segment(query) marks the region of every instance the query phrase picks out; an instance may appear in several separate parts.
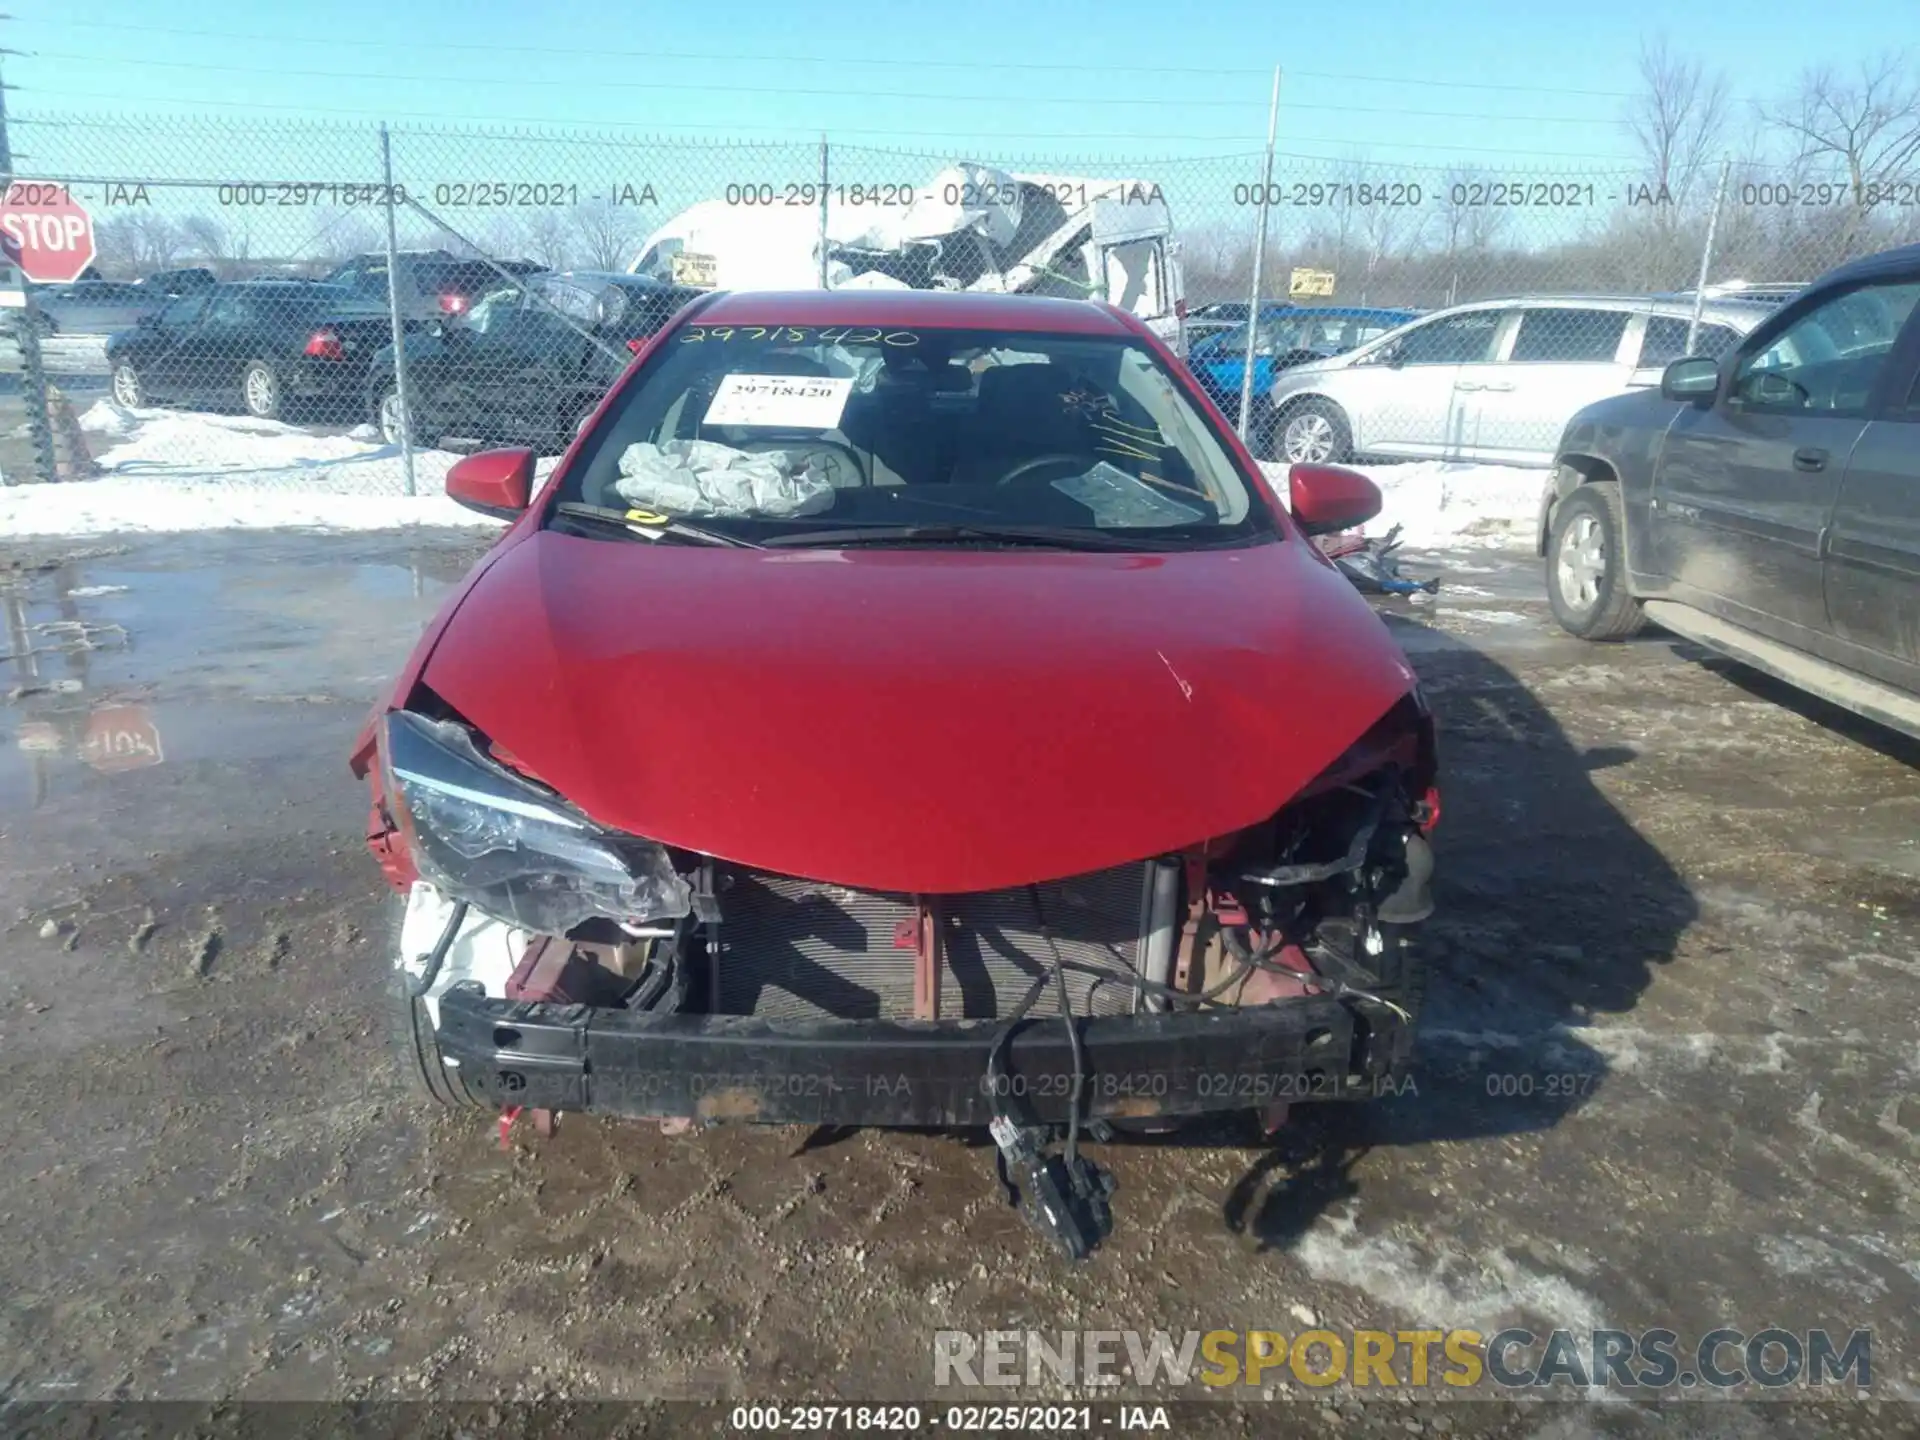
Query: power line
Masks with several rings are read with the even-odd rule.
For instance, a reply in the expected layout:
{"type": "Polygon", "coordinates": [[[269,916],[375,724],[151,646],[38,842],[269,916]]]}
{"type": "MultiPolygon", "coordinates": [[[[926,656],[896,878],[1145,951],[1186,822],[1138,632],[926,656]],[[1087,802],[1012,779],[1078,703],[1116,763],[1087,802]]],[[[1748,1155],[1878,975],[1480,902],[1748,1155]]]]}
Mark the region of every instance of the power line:
{"type": "MultiPolygon", "coordinates": [[[[482,77],[477,83],[547,86],[578,90],[598,88],[697,94],[766,95],[769,87],[752,85],[532,77],[482,77]]],[[[1287,113],[1307,112],[1486,121],[1506,123],[1591,125],[1604,122],[1580,116],[1419,110],[1396,107],[1295,104],[1287,107],[1287,113]]],[[[1159,96],[1022,96],[1019,104],[1237,109],[1248,112],[1266,105],[1255,97],[1244,100],[1191,99],[1159,96]]],[[[932,102],[1005,103],[1012,97],[1000,95],[780,87],[783,95],[856,99],[881,98],[932,102]]],[[[260,75],[258,67],[210,63],[117,58],[55,51],[37,51],[36,56],[96,64],[122,64],[174,70],[260,75]]],[[[398,73],[275,68],[274,76],[352,81],[475,84],[474,78],[398,73]]]]}
{"type": "MultiPolygon", "coordinates": [[[[469,115],[246,101],[224,101],[79,91],[62,87],[57,93],[64,97],[137,104],[205,106],[347,117],[371,124],[383,120],[419,120],[438,124],[562,126],[573,123],[549,116],[469,115]]],[[[858,135],[902,139],[959,139],[993,146],[1015,146],[1041,140],[1116,141],[1169,141],[1245,147],[1247,135],[1193,135],[1157,131],[1021,132],[1016,136],[993,138],[977,130],[918,130],[832,126],[831,135],[858,135]]],[[[601,119],[582,130],[617,128],[655,135],[681,135],[689,138],[761,135],[794,141],[795,134],[811,134],[822,127],[680,126],[601,119]]],[[[1382,148],[1467,155],[1485,155],[1535,160],[1580,160],[1627,166],[1639,164],[1635,157],[1614,153],[1523,150],[1396,141],[1382,148]]],[[[83,128],[119,128],[98,118],[14,116],[15,123],[83,128]]],[[[1287,135],[1287,143],[1329,145],[1349,152],[1355,147],[1352,136],[1287,135]]],[[[502,136],[491,137],[523,144],[550,138],[556,143],[591,144],[579,137],[502,136]]],[[[1253,152],[1217,153],[1185,157],[1156,157],[1161,164],[1184,159],[1228,160],[1253,152]]],[[[1290,158],[1319,160],[1344,159],[1348,156],[1294,156],[1290,158]]],[[[1379,167],[1391,162],[1355,161],[1379,167]]]]}
{"type": "MultiPolygon", "coordinates": [[[[653,60],[680,60],[906,68],[1102,74],[1192,75],[1210,77],[1269,77],[1271,68],[1144,66],[995,61],[989,68],[976,61],[951,61],[922,57],[873,57],[602,49],[434,40],[434,50],[459,50],[516,55],[545,54],[576,58],[599,57],[653,60]]],[[[1466,81],[1415,76],[1381,76],[1287,68],[1289,78],[1333,80],[1341,82],[1544,94],[1612,99],[1636,99],[1635,92],[1581,89],[1568,86],[1466,81]]],[[[390,49],[391,42],[359,36],[279,36],[216,30],[40,17],[35,23],[78,28],[288,45],[322,42],[330,47],[353,46],[390,49]]]]}

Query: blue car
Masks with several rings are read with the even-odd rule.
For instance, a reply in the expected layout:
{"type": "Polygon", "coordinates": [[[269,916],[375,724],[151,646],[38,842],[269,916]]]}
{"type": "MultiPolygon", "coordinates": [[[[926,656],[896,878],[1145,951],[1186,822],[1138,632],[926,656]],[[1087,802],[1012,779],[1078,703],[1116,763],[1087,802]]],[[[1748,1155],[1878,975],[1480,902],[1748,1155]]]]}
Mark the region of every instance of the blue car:
{"type": "MultiPolygon", "coordinates": [[[[1256,404],[1262,401],[1280,371],[1307,361],[1342,353],[1418,317],[1418,310],[1278,304],[1263,306],[1254,355],[1252,391],[1256,404]]],[[[1243,322],[1191,344],[1187,362],[1201,386],[1230,419],[1236,417],[1246,356],[1248,326],[1243,322]]]]}

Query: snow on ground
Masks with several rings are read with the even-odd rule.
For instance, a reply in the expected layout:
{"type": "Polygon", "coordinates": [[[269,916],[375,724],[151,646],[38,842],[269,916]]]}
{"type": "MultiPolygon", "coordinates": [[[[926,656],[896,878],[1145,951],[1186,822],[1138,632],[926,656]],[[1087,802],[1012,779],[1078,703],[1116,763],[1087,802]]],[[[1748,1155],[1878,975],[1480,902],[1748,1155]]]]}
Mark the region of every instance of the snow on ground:
{"type": "MultiPolygon", "coordinates": [[[[103,477],[91,481],[0,488],[0,536],[281,527],[355,530],[414,524],[477,527],[494,524],[444,497],[444,476],[458,456],[438,449],[415,453],[416,496],[405,495],[401,455],[365,424],[342,433],[322,433],[277,421],[155,408],[128,409],[101,399],[79,420],[98,448],[103,477]]],[[[1398,523],[1410,549],[1531,544],[1544,475],[1540,470],[1440,461],[1358,467],[1382,488],[1386,508],[1366,530],[1378,534],[1398,523]]],[[[1268,463],[1265,470],[1285,497],[1287,466],[1268,463]]]]}
{"type": "MultiPolygon", "coordinates": [[[[1545,470],[1449,461],[1416,461],[1399,464],[1372,464],[1353,466],[1378,484],[1385,502],[1381,516],[1364,528],[1368,535],[1383,534],[1396,524],[1402,526],[1401,543],[1414,550],[1474,546],[1508,548],[1533,544],[1539,504],[1547,475],[1545,470]]],[[[1267,462],[1262,467],[1283,498],[1287,495],[1287,465],[1267,462]]]]}
{"type": "Polygon", "coordinates": [[[407,496],[399,447],[383,444],[367,426],[345,434],[320,434],[279,421],[151,408],[130,410],[102,400],[79,417],[93,441],[103,475],[95,480],[0,489],[0,536],[283,527],[348,530],[420,525],[488,527],[498,524],[457,505],[443,494],[444,476],[458,456],[437,450],[415,452],[416,496],[407,496]]]}

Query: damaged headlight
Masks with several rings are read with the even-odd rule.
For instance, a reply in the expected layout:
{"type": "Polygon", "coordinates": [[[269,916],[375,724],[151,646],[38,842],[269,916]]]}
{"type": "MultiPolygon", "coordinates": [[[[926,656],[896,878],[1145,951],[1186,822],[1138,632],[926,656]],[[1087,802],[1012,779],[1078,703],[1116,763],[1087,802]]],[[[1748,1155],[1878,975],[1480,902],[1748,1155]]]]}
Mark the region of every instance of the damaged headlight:
{"type": "Polygon", "coordinates": [[[592,915],[634,924],[682,916],[690,910],[690,890],[659,845],[603,830],[560,804],[556,798],[480,754],[464,727],[397,710],[385,718],[381,751],[388,799],[421,877],[446,893],[511,924],[543,934],[562,934],[592,915]]]}

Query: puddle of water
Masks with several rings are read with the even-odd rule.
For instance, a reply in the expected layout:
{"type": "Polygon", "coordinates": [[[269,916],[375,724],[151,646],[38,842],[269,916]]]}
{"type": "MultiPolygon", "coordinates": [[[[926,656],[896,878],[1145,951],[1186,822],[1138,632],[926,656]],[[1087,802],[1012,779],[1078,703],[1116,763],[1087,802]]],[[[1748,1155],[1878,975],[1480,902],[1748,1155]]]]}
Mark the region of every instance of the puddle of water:
{"type": "Polygon", "coordinates": [[[373,558],[347,553],[329,537],[259,546],[156,546],[131,554],[0,573],[5,646],[0,675],[6,698],[0,721],[0,813],[118,810],[104,795],[110,789],[176,798],[197,767],[260,760],[308,761],[326,740],[325,762],[338,766],[343,714],[363,710],[400,663],[447,587],[465,565],[427,564],[399,543],[373,558]],[[160,784],[152,773],[170,769],[174,777],[160,784]]]}

